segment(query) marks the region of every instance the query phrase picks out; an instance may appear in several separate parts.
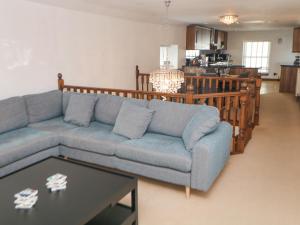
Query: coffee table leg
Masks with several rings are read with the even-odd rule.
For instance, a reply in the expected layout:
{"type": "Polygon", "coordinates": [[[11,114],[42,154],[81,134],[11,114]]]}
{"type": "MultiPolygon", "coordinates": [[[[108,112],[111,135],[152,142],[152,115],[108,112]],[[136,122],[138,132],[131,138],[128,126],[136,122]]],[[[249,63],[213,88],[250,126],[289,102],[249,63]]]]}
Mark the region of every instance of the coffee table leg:
{"type": "Polygon", "coordinates": [[[133,191],[132,189],[131,196],[131,204],[132,212],[135,212],[136,216],[135,221],[134,220],[133,225],[138,225],[138,193],[137,186],[133,191]]]}

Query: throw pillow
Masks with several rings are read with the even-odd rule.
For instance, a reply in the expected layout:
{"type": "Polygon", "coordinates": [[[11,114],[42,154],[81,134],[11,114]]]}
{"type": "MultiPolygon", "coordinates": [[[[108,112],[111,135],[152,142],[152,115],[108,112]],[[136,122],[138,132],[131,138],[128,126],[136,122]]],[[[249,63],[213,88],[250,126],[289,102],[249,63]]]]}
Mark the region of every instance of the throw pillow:
{"type": "Polygon", "coordinates": [[[92,95],[85,95],[81,94],[83,95],[71,95],[70,98],[66,111],[64,119],[65,122],[71,123],[75,125],[86,127],[88,127],[90,123],[94,111],[94,107],[97,100],[97,97],[92,95]]]}
{"type": "Polygon", "coordinates": [[[220,121],[220,118],[218,109],[214,107],[206,106],[202,106],[202,107],[191,119],[186,126],[183,133],[182,138],[186,147],[187,150],[192,150],[192,149],[199,140],[204,136],[214,131],[217,127],[220,121]]]}
{"type": "Polygon", "coordinates": [[[144,134],[147,129],[150,122],[151,122],[152,116],[154,111],[144,107],[139,106],[130,102],[131,101],[125,100],[122,104],[120,111],[117,117],[115,125],[113,129],[113,132],[120,135],[133,139],[141,138],[144,134]]]}

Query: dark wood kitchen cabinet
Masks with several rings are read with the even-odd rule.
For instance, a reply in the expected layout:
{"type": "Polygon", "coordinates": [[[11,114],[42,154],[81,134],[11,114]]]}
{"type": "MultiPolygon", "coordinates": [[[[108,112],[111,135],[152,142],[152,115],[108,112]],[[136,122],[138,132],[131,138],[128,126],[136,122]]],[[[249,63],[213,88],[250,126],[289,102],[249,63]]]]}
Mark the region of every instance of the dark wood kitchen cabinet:
{"type": "Polygon", "coordinates": [[[196,25],[191,25],[187,27],[186,40],[186,49],[189,50],[210,50],[211,40],[211,29],[209,28],[203,27],[196,25]]]}
{"type": "Polygon", "coordinates": [[[297,53],[300,52],[300,27],[296,27],[298,28],[294,28],[293,39],[293,52],[297,53]]]}
{"type": "Polygon", "coordinates": [[[296,90],[297,76],[298,70],[300,67],[291,65],[282,65],[281,68],[280,87],[279,91],[282,92],[286,93],[290,93],[295,94],[296,90]]]}
{"type": "Polygon", "coordinates": [[[226,31],[216,30],[215,31],[215,37],[214,42],[216,45],[217,49],[220,49],[227,50],[227,45],[228,33],[226,31]]]}

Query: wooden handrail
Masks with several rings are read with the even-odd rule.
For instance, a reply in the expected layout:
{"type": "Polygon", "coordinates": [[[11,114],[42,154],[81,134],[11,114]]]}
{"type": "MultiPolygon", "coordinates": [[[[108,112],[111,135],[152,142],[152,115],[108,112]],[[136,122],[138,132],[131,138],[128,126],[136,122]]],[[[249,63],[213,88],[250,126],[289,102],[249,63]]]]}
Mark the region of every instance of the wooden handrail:
{"type": "MultiPolygon", "coordinates": [[[[181,90],[178,91],[181,93],[188,93],[192,89],[194,92],[194,94],[200,94],[211,93],[226,92],[241,91],[241,84],[247,81],[249,90],[251,96],[250,100],[250,104],[253,108],[249,114],[252,118],[251,126],[255,127],[255,126],[259,124],[260,98],[261,81],[261,77],[257,73],[257,69],[253,68],[237,68],[238,72],[246,71],[250,72],[249,78],[231,77],[200,76],[185,76],[185,82],[183,85],[181,90]]],[[[149,91],[154,91],[151,86],[149,80],[150,74],[144,73],[140,73],[139,67],[136,65],[136,90],[149,91]]],[[[188,103],[192,100],[188,99],[188,103]]]]}
{"type": "Polygon", "coordinates": [[[230,122],[234,128],[233,135],[233,148],[231,154],[243,153],[245,146],[251,137],[253,127],[251,121],[252,118],[248,116],[251,111],[249,98],[251,98],[247,82],[243,82],[241,85],[241,90],[237,92],[205,93],[207,94],[194,94],[192,90],[185,93],[166,93],[150,91],[119,89],[81,86],[71,85],[65,85],[62,74],[58,74],[58,86],[59,90],[64,91],[78,92],[83,93],[108,94],[131,98],[144,99],[148,100],[157,99],[169,101],[186,104],[205,104],[217,107],[219,109],[221,120],[230,122]],[[236,133],[235,128],[239,127],[239,133],[236,133]]]}

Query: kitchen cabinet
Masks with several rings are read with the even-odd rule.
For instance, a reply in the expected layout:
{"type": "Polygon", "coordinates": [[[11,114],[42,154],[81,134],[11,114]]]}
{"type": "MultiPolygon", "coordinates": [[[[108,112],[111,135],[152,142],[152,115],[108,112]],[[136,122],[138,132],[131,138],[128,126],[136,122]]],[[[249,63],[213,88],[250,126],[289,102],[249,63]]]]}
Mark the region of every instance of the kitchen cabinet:
{"type": "Polygon", "coordinates": [[[215,29],[215,33],[214,44],[216,45],[217,49],[227,50],[227,43],[228,33],[226,31],[216,30],[215,29]]]}
{"type": "Polygon", "coordinates": [[[196,25],[191,25],[187,27],[186,40],[186,49],[189,50],[210,50],[211,40],[211,29],[209,28],[203,27],[196,25]]]}
{"type": "Polygon", "coordinates": [[[300,27],[296,28],[294,28],[293,39],[293,52],[300,52],[300,27]]]}
{"type": "Polygon", "coordinates": [[[279,91],[282,92],[286,93],[290,93],[295,94],[296,90],[296,87],[298,70],[300,67],[291,65],[282,65],[281,68],[280,87],[279,91]]]}

